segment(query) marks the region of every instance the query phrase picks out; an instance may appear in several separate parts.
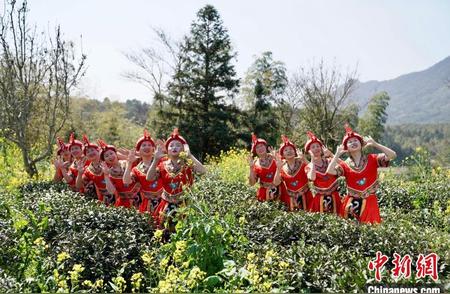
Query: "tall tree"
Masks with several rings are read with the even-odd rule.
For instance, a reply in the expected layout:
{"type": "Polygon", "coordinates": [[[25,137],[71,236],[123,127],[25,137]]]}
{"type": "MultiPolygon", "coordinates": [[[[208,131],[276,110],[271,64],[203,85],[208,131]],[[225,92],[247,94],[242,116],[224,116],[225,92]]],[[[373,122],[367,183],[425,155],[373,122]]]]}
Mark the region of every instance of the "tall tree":
{"type": "Polygon", "coordinates": [[[283,62],[274,60],[271,52],[264,52],[261,56],[257,57],[246,73],[241,90],[241,95],[240,99],[243,103],[246,116],[246,121],[247,133],[255,132],[259,136],[265,138],[269,143],[274,144],[280,136],[279,124],[279,114],[276,109],[281,105],[282,97],[287,84],[286,68],[283,62]]]}
{"type": "Polygon", "coordinates": [[[238,88],[239,83],[232,61],[235,57],[235,53],[233,53],[230,39],[217,10],[212,5],[207,5],[198,11],[196,20],[192,23],[190,34],[186,36],[180,50],[180,66],[174,76],[173,81],[169,84],[170,96],[168,103],[170,107],[179,111],[170,113],[169,118],[174,126],[178,125],[181,131],[189,141],[193,152],[203,159],[207,153],[215,155],[233,146],[238,137],[233,127],[237,122],[238,109],[233,106],[233,100],[238,88]]]}
{"type": "Polygon", "coordinates": [[[44,33],[38,34],[36,27],[28,24],[27,0],[19,4],[14,0],[10,0],[6,2],[4,14],[1,15],[0,26],[0,135],[20,148],[26,171],[30,177],[38,174],[36,164],[50,156],[52,152],[56,135],[61,129],[66,120],[69,109],[70,92],[84,73],[86,55],[76,56],[74,44],[63,40],[59,25],[55,30],[55,36],[49,36],[44,33]]]}
{"type": "Polygon", "coordinates": [[[383,136],[384,132],[384,127],[387,120],[387,115],[386,110],[389,104],[390,97],[386,92],[382,92],[375,95],[370,99],[367,110],[364,114],[359,120],[358,124],[358,128],[363,134],[372,136],[376,141],[380,141],[383,136]]]}

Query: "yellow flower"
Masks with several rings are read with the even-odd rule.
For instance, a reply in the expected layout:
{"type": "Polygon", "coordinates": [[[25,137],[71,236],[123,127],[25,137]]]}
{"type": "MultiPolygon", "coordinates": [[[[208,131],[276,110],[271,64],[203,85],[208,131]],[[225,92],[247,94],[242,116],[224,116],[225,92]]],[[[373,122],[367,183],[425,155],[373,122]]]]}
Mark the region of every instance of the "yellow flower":
{"type": "Polygon", "coordinates": [[[117,288],[117,291],[121,293],[124,292],[124,291],[126,287],[126,282],[124,278],[120,276],[117,277],[112,279],[112,281],[117,288]]]}
{"type": "Polygon", "coordinates": [[[144,253],[141,257],[144,263],[144,264],[148,266],[152,264],[153,260],[153,257],[151,253],[144,253]]]}
{"type": "Polygon", "coordinates": [[[249,261],[253,261],[256,257],[255,253],[251,252],[253,253],[249,253],[247,256],[247,260],[249,261]]]}
{"type": "Polygon", "coordinates": [[[55,281],[59,280],[59,273],[57,269],[54,269],[53,272],[53,274],[55,281]]]}
{"type": "Polygon", "coordinates": [[[272,289],[272,283],[268,281],[267,281],[263,283],[262,287],[264,292],[270,292],[272,289]]]}
{"type": "Polygon", "coordinates": [[[256,270],[256,265],[252,263],[251,263],[247,265],[247,270],[251,272],[256,270]]]}
{"type": "Polygon", "coordinates": [[[238,221],[241,226],[246,224],[246,220],[244,216],[241,216],[238,220],[238,221]]]}
{"type": "Polygon", "coordinates": [[[169,264],[169,260],[166,256],[166,258],[162,259],[160,263],[160,268],[163,269],[167,268],[168,262],[169,264]]]}
{"type": "Polygon", "coordinates": [[[174,292],[172,288],[171,284],[164,280],[160,280],[158,284],[158,288],[160,293],[169,293],[174,292]]]}
{"type": "Polygon", "coordinates": [[[83,281],[82,285],[86,287],[91,288],[93,287],[93,283],[89,280],[84,280],[86,281],[83,281]]]}
{"type": "Polygon", "coordinates": [[[34,244],[37,246],[45,246],[46,244],[46,243],[42,237],[40,237],[38,238],[34,241],[34,244]]]}
{"type": "Polygon", "coordinates": [[[62,252],[58,254],[57,258],[57,262],[60,263],[67,259],[71,258],[71,256],[66,252],[62,252]]]}
{"type": "Polygon", "coordinates": [[[177,241],[176,244],[176,249],[173,255],[175,263],[176,262],[182,262],[183,260],[183,254],[185,251],[187,247],[187,245],[186,241],[177,241]]]}
{"type": "Polygon", "coordinates": [[[279,267],[283,270],[288,268],[289,266],[289,264],[287,262],[283,261],[282,261],[279,263],[279,267]]]}
{"type": "Polygon", "coordinates": [[[73,267],[72,271],[69,271],[70,277],[72,281],[77,281],[79,277],[79,274],[84,271],[85,268],[80,264],[75,264],[73,267]]]}
{"type": "Polygon", "coordinates": [[[276,253],[271,249],[272,250],[267,251],[266,253],[264,262],[269,264],[273,262],[273,259],[277,257],[276,253]]]}
{"type": "Polygon", "coordinates": [[[187,245],[186,241],[182,240],[183,241],[177,241],[176,244],[176,249],[178,250],[180,250],[184,251],[187,247],[187,245]]]}
{"type": "Polygon", "coordinates": [[[154,238],[157,240],[161,240],[161,239],[163,235],[163,230],[158,229],[158,231],[157,229],[154,233],[154,238]]]}
{"type": "Polygon", "coordinates": [[[131,278],[132,290],[133,293],[141,291],[140,290],[141,286],[141,282],[143,278],[143,274],[139,272],[134,274],[133,274],[131,278]]]}
{"type": "Polygon", "coordinates": [[[68,289],[68,288],[66,280],[62,280],[58,282],[58,288],[59,286],[58,292],[69,292],[67,291],[68,289]]]}
{"type": "Polygon", "coordinates": [[[96,280],[94,284],[94,288],[98,289],[102,289],[104,285],[104,283],[103,279],[99,279],[97,280],[96,280]]]}
{"type": "Polygon", "coordinates": [[[188,276],[187,283],[188,287],[191,289],[195,288],[198,284],[201,281],[206,277],[206,273],[202,271],[201,270],[198,266],[194,266],[190,271],[188,276]]]}

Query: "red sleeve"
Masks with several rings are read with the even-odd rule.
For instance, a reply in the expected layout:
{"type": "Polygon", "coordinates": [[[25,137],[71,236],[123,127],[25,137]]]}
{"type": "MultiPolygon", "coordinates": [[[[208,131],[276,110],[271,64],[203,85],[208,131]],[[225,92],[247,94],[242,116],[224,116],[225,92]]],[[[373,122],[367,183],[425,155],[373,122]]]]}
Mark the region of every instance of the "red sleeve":
{"type": "Polygon", "coordinates": [[[336,167],[337,173],[338,171],[338,176],[344,176],[348,173],[349,167],[345,161],[342,160],[341,159],[336,167]]]}

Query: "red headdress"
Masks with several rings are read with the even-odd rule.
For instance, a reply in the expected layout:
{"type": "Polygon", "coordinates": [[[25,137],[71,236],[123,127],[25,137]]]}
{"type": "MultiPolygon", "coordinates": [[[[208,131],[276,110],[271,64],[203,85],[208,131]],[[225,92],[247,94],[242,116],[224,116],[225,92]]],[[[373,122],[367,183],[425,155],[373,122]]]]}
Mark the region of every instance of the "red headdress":
{"type": "Polygon", "coordinates": [[[364,143],[363,137],[357,133],[353,131],[349,124],[347,122],[345,125],[345,129],[346,133],[342,141],[342,145],[343,145],[345,150],[347,150],[347,141],[351,138],[357,138],[361,143],[362,146],[364,143]]]}
{"type": "Polygon", "coordinates": [[[57,151],[57,155],[61,155],[62,152],[68,150],[69,150],[69,144],[65,144],[58,136],[57,138],[57,143],[58,147],[57,151]]]}
{"type": "Polygon", "coordinates": [[[259,144],[264,144],[267,148],[267,144],[266,140],[259,138],[253,133],[252,134],[252,140],[251,151],[255,156],[256,152],[256,146],[259,144]]]}
{"type": "Polygon", "coordinates": [[[298,156],[295,144],[292,143],[287,136],[283,135],[281,135],[282,140],[283,142],[280,147],[279,152],[282,157],[283,157],[283,151],[286,147],[290,146],[294,149],[295,155],[296,158],[298,156]]]}
{"type": "Polygon", "coordinates": [[[98,141],[99,147],[100,145],[101,151],[100,156],[101,160],[104,160],[104,153],[109,150],[111,150],[115,152],[117,152],[115,146],[106,144],[107,143],[102,140],[103,139],[99,139],[98,141]]]}
{"type": "Polygon", "coordinates": [[[85,156],[86,154],[86,150],[89,148],[94,148],[98,150],[100,149],[98,145],[93,143],[89,142],[88,137],[84,134],[82,138],[83,144],[84,144],[83,151],[85,156]]]}
{"type": "Polygon", "coordinates": [[[178,128],[175,128],[172,133],[168,138],[165,143],[165,147],[167,151],[168,149],[168,147],[171,141],[177,140],[183,144],[187,144],[187,142],[183,137],[179,135],[179,131],[178,128]]]}
{"type": "Polygon", "coordinates": [[[80,141],[75,139],[75,136],[73,132],[70,134],[69,143],[69,151],[72,146],[79,146],[81,148],[83,147],[83,143],[80,141]]]}
{"type": "Polygon", "coordinates": [[[308,152],[311,145],[311,144],[316,143],[317,143],[323,147],[323,143],[310,131],[307,131],[307,135],[309,138],[304,147],[306,153],[308,152]]]}
{"type": "Polygon", "coordinates": [[[136,151],[139,151],[141,146],[143,142],[147,141],[150,142],[155,148],[155,143],[151,137],[152,136],[148,133],[147,129],[144,129],[144,134],[141,138],[140,137],[136,143],[135,148],[136,151]]]}

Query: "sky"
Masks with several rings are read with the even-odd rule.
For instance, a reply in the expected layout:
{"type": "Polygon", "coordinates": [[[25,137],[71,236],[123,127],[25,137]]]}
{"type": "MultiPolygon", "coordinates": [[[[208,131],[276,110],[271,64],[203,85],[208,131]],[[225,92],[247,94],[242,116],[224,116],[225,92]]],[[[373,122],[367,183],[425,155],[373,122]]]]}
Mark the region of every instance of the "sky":
{"type": "Polygon", "coordinates": [[[419,1],[415,0],[343,0],[339,1],[327,0],[276,0],[220,0],[214,1],[192,0],[123,0],[29,0],[29,18],[40,28],[50,31],[56,24],[60,25],[66,38],[74,41],[87,56],[88,71],[80,84],[77,94],[101,100],[105,97],[115,100],[137,99],[149,103],[151,99],[151,92],[141,85],[123,78],[122,74],[134,68],[124,56],[124,53],[155,45],[155,37],[152,33],[152,28],[162,28],[173,38],[178,39],[188,33],[197,11],[207,4],[215,6],[228,30],[237,58],[235,65],[238,76],[242,77],[257,56],[266,51],[272,51],[274,58],[285,63],[289,73],[294,73],[301,67],[306,67],[322,59],[329,64],[336,64],[344,70],[357,68],[358,78],[362,81],[391,79],[403,74],[423,70],[450,55],[450,1],[444,0],[419,1]]]}

